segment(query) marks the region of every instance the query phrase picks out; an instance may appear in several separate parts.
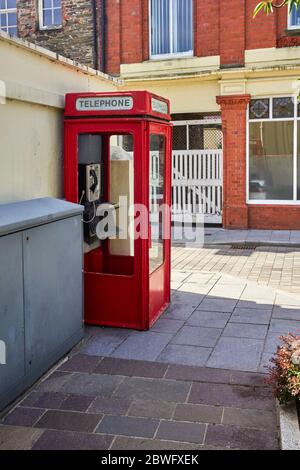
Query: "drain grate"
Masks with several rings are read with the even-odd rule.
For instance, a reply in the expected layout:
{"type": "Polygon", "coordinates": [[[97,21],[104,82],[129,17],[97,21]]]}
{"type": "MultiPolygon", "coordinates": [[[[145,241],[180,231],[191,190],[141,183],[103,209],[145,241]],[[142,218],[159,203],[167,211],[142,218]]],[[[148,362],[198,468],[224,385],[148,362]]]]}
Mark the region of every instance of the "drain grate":
{"type": "Polygon", "coordinates": [[[235,243],[231,244],[231,249],[237,249],[241,250],[245,249],[250,250],[255,250],[259,245],[252,243],[243,242],[241,243],[235,243]]]}

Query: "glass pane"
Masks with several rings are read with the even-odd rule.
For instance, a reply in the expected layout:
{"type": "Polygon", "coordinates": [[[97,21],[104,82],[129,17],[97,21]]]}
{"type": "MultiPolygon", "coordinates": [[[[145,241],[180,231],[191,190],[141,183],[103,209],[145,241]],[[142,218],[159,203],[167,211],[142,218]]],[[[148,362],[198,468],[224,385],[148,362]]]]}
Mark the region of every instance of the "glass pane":
{"type": "Polygon", "coordinates": [[[61,9],[60,8],[58,9],[54,9],[54,25],[58,25],[57,26],[61,25],[62,21],[61,13],[61,9]]]}
{"type": "Polygon", "coordinates": [[[290,25],[293,26],[300,26],[300,7],[298,8],[295,6],[294,6],[291,13],[290,18],[290,25]]]}
{"type": "Polygon", "coordinates": [[[173,0],[173,52],[176,53],[191,51],[193,50],[193,4],[192,0],[173,0]]]}
{"type": "Polygon", "coordinates": [[[282,122],[272,122],[255,122],[250,123],[249,147],[249,187],[250,199],[256,200],[260,199],[273,200],[293,200],[293,122],[288,121],[282,122]]]}
{"type": "Polygon", "coordinates": [[[14,27],[8,27],[8,33],[13,36],[17,36],[17,27],[13,26],[14,27]]]}
{"type": "Polygon", "coordinates": [[[1,27],[6,27],[7,25],[7,15],[5,14],[1,14],[0,17],[0,21],[1,27]]]}
{"type": "Polygon", "coordinates": [[[7,0],[7,8],[10,9],[16,9],[17,5],[16,4],[16,0],[7,0]]]}
{"type": "Polygon", "coordinates": [[[169,0],[151,0],[151,49],[152,55],[156,55],[167,54],[171,52],[170,45],[170,5],[169,0]]]}
{"type": "Polygon", "coordinates": [[[181,126],[174,126],[173,129],[173,150],[187,150],[187,127],[188,126],[185,125],[181,126]]]}
{"type": "Polygon", "coordinates": [[[16,26],[17,24],[17,17],[16,13],[9,13],[8,16],[8,25],[11,26],[16,26]]]}
{"type": "Polygon", "coordinates": [[[269,106],[270,100],[268,99],[255,99],[250,101],[249,112],[249,118],[252,119],[267,119],[270,117],[269,114],[269,106]]]}
{"type": "Polygon", "coordinates": [[[56,7],[61,7],[61,0],[53,0],[53,6],[56,7]]]}
{"type": "Polygon", "coordinates": [[[6,9],[6,0],[0,0],[0,9],[6,9]]]}
{"type": "Polygon", "coordinates": [[[43,25],[46,26],[51,26],[52,24],[52,11],[50,10],[44,10],[43,15],[43,25]]]}
{"type": "Polygon", "coordinates": [[[52,6],[52,0],[43,0],[43,8],[50,8],[51,10],[52,6]]]}
{"type": "Polygon", "coordinates": [[[293,98],[289,97],[285,98],[281,98],[274,98],[273,101],[273,118],[289,118],[294,117],[294,102],[293,98]]]}
{"type": "Polygon", "coordinates": [[[166,148],[165,137],[161,135],[151,135],[150,138],[150,213],[149,217],[150,221],[149,248],[149,267],[150,273],[154,272],[157,268],[163,264],[164,260],[164,244],[163,235],[164,219],[162,209],[165,198],[164,194],[165,184],[165,156],[166,148]]]}
{"type": "Polygon", "coordinates": [[[134,256],[134,211],[129,211],[129,208],[133,208],[134,202],[134,139],[132,135],[114,135],[110,137],[110,169],[109,202],[114,205],[118,205],[115,211],[115,218],[112,222],[114,225],[115,235],[109,241],[109,250],[111,255],[124,256],[134,256]],[[124,226],[124,217],[127,223],[124,226]]]}

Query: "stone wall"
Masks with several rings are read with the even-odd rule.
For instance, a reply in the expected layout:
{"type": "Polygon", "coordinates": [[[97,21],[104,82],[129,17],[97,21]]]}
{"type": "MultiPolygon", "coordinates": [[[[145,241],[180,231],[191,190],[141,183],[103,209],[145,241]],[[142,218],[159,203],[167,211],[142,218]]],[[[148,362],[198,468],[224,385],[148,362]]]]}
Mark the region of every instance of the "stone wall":
{"type": "Polygon", "coordinates": [[[95,32],[93,8],[94,0],[62,0],[62,26],[54,29],[41,30],[39,23],[38,4],[39,0],[17,0],[18,16],[18,33],[20,37],[32,42],[80,63],[94,68],[101,69],[99,48],[100,42],[100,20],[101,0],[96,0],[97,14],[96,22],[97,28],[97,43],[95,46],[95,32]]]}

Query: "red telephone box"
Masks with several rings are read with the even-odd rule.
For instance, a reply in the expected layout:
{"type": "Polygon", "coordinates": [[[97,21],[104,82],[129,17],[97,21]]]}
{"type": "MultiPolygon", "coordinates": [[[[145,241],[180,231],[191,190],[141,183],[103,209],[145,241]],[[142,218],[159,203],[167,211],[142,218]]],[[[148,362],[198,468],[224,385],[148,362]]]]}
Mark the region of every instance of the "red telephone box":
{"type": "Polygon", "coordinates": [[[144,91],[133,92],[103,93],[80,93],[66,95],[64,148],[65,152],[65,196],[68,201],[84,204],[84,232],[85,322],[91,324],[147,330],[159,317],[170,303],[171,163],[171,151],[172,129],[169,104],[168,100],[144,91]]]}

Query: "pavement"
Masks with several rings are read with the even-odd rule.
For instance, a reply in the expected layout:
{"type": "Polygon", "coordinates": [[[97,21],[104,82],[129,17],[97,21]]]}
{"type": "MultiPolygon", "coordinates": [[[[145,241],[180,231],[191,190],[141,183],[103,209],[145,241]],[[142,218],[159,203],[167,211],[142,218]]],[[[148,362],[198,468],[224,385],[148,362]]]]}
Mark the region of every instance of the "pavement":
{"type": "Polygon", "coordinates": [[[295,247],[258,247],[254,249],[237,249],[230,246],[220,246],[196,248],[175,246],[172,250],[172,302],[169,308],[149,332],[105,328],[87,327],[85,342],[75,349],[66,361],[31,389],[27,395],[3,419],[0,426],[0,449],[127,449],[197,450],[214,449],[277,449],[279,445],[275,401],[271,390],[266,384],[266,367],[280,342],[279,337],[289,332],[300,333],[300,251],[295,247]]]}

